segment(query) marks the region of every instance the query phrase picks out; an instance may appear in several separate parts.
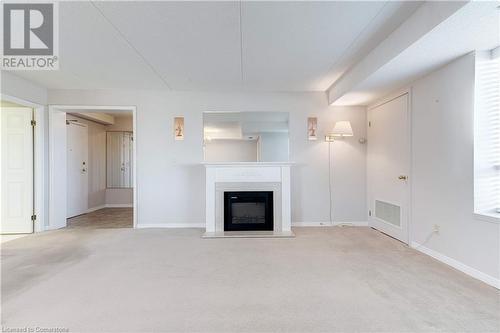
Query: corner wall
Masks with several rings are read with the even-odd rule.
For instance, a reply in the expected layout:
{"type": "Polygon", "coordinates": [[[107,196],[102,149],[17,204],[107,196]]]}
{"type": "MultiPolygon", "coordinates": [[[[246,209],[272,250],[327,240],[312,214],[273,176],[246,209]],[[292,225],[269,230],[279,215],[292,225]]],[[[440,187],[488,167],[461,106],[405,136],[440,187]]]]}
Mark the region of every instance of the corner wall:
{"type": "Polygon", "coordinates": [[[463,265],[462,269],[477,277],[499,284],[500,274],[500,224],[480,220],[474,216],[474,172],[473,168],[474,112],[474,95],[475,59],[474,54],[469,54],[458,59],[412,84],[412,184],[411,231],[410,235],[412,242],[423,245],[429,254],[439,257],[450,264],[463,265]],[[440,226],[440,234],[431,236],[434,223],[440,226]]]}

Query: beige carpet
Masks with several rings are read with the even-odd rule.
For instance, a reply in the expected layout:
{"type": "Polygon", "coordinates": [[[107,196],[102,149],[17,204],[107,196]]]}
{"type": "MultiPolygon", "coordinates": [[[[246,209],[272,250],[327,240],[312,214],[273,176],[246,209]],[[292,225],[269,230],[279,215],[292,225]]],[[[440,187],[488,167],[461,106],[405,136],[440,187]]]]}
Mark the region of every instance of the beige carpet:
{"type": "Polygon", "coordinates": [[[4,328],[21,327],[67,328],[73,332],[193,332],[200,331],[223,332],[320,332],[432,332],[437,331],[498,332],[500,328],[500,291],[402,245],[396,241],[368,228],[343,227],[294,228],[297,237],[292,239],[201,239],[202,229],[108,229],[72,228],[25,237],[2,244],[2,324],[4,328]]]}

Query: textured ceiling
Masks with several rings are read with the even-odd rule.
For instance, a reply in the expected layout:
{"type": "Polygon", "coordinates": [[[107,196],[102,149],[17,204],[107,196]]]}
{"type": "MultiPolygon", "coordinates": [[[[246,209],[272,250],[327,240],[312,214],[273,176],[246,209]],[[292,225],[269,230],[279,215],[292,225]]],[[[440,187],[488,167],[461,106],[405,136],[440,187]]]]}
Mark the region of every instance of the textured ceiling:
{"type": "Polygon", "coordinates": [[[149,89],[227,91],[237,90],[250,91],[325,91],[339,76],[401,24],[419,6],[416,2],[175,2],[61,2],[59,10],[60,28],[60,71],[20,71],[15,73],[49,88],[68,89],[149,89]]]}

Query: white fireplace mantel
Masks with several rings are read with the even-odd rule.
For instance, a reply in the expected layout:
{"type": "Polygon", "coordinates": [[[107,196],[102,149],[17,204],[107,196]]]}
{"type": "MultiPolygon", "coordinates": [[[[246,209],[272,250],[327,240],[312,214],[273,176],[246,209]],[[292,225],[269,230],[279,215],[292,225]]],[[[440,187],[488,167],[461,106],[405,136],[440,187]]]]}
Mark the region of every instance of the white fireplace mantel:
{"type": "Polygon", "coordinates": [[[224,191],[273,191],[274,203],[274,234],[287,233],[291,233],[291,213],[290,190],[290,166],[294,163],[288,162],[242,162],[212,163],[208,162],[204,163],[206,170],[206,233],[224,233],[223,220],[223,195],[224,191]]]}

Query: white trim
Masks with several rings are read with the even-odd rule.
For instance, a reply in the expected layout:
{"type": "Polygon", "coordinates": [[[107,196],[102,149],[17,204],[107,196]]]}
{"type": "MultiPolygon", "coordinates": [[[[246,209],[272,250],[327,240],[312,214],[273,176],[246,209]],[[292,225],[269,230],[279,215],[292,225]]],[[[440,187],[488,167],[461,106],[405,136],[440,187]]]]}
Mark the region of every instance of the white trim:
{"type": "Polygon", "coordinates": [[[368,105],[367,107],[367,111],[377,108],[407,94],[409,95],[410,93],[410,88],[408,87],[406,88],[400,89],[393,92],[378,99],[374,102],[368,105]]]}
{"type": "Polygon", "coordinates": [[[133,206],[133,204],[102,204],[104,205],[99,205],[88,209],[86,213],[94,212],[95,211],[106,208],[132,208],[133,206]]]}
{"type": "Polygon", "coordinates": [[[474,214],[475,219],[487,222],[500,224],[500,214],[496,214],[478,213],[474,213],[473,216],[474,214]]]}
{"type": "Polygon", "coordinates": [[[105,207],[103,208],[131,208],[135,206],[132,204],[106,204],[104,205],[105,207]]]}
{"type": "Polygon", "coordinates": [[[292,227],[322,227],[341,226],[349,226],[364,227],[368,226],[368,222],[366,221],[354,221],[344,222],[338,221],[340,222],[333,222],[333,225],[329,222],[292,222],[292,227]]]}
{"type": "Polygon", "coordinates": [[[296,164],[295,162],[202,162],[201,164],[205,166],[206,168],[229,167],[246,167],[244,166],[252,167],[259,166],[257,167],[266,166],[272,167],[279,166],[281,167],[286,166],[292,166],[296,164]]]}
{"type": "Polygon", "coordinates": [[[438,252],[423,246],[416,242],[411,242],[411,247],[416,250],[425,254],[462,272],[485,283],[498,289],[500,289],[500,279],[498,279],[466,265],[456,260],[446,256],[438,252]]]}
{"type": "MultiPolygon", "coordinates": [[[[56,225],[55,221],[59,220],[56,216],[58,211],[57,205],[55,204],[57,193],[54,189],[56,189],[55,182],[58,178],[53,169],[57,155],[55,152],[56,143],[57,141],[54,135],[54,126],[56,122],[55,119],[57,110],[53,109],[49,104],[48,111],[48,138],[49,142],[48,153],[49,153],[48,160],[49,182],[48,186],[49,192],[48,203],[49,201],[48,214],[48,223],[46,226],[46,230],[53,230],[61,228],[67,225],[65,223],[60,225],[56,225]]],[[[66,213],[66,202],[63,204],[59,203],[59,205],[64,211],[64,215],[60,219],[66,221],[67,216],[66,213]]],[[[66,191],[66,184],[63,189],[66,191]]],[[[64,192],[64,198],[66,197],[66,193],[64,192]]]]}
{"type": "MultiPolygon", "coordinates": [[[[137,153],[137,106],[124,106],[74,105],[49,105],[49,129],[52,128],[54,124],[53,114],[56,112],[62,112],[69,113],[73,110],[77,110],[80,112],[110,111],[117,112],[132,112],[133,118],[133,131],[134,135],[133,146],[133,206],[135,208],[133,212],[133,227],[137,228],[138,207],[137,200],[137,163],[136,159],[137,153]]],[[[56,176],[53,173],[54,158],[53,154],[55,141],[54,138],[54,131],[49,130],[49,141],[50,145],[49,150],[49,184],[49,206],[54,209],[49,209],[49,213],[52,217],[52,213],[55,209],[55,204],[53,200],[55,188],[54,188],[53,183],[56,176]]],[[[129,206],[121,206],[114,205],[105,207],[131,207],[129,206]]],[[[61,209],[66,210],[66,207],[58,207],[59,211],[61,209]]],[[[49,222],[54,221],[55,220],[49,216],[49,222]]],[[[49,226],[47,229],[54,229],[49,226]]]]}
{"type": "Polygon", "coordinates": [[[44,231],[58,230],[59,229],[65,228],[65,226],[57,226],[47,225],[46,227],[45,225],[44,231]]]}
{"type": "Polygon", "coordinates": [[[204,229],[206,225],[204,224],[206,223],[168,223],[148,224],[140,224],[140,223],[136,225],[136,228],[140,229],[151,228],[202,228],[204,229]]]}
{"type": "Polygon", "coordinates": [[[324,227],[331,226],[333,225],[329,222],[292,222],[292,227],[324,227]]]}
{"type": "Polygon", "coordinates": [[[45,162],[45,146],[44,142],[45,132],[45,106],[41,104],[36,103],[13,96],[4,94],[0,95],[2,100],[28,107],[33,109],[36,123],[34,134],[34,147],[33,147],[35,155],[34,164],[34,177],[33,181],[34,187],[34,198],[35,200],[34,211],[37,218],[35,225],[34,232],[40,232],[46,230],[45,219],[45,172],[44,168],[45,162]]]}
{"type": "Polygon", "coordinates": [[[333,225],[336,226],[350,226],[363,227],[367,227],[368,225],[368,221],[351,221],[345,222],[339,221],[341,222],[334,222],[333,225]]]}
{"type": "Polygon", "coordinates": [[[491,59],[495,59],[500,57],[500,46],[497,46],[497,47],[491,50],[490,53],[491,59]]]}
{"type": "Polygon", "coordinates": [[[90,213],[98,210],[106,208],[106,205],[100,205],[98,206],[97,206],[87,209],[87,212],[85,213],[90,213]]]}

